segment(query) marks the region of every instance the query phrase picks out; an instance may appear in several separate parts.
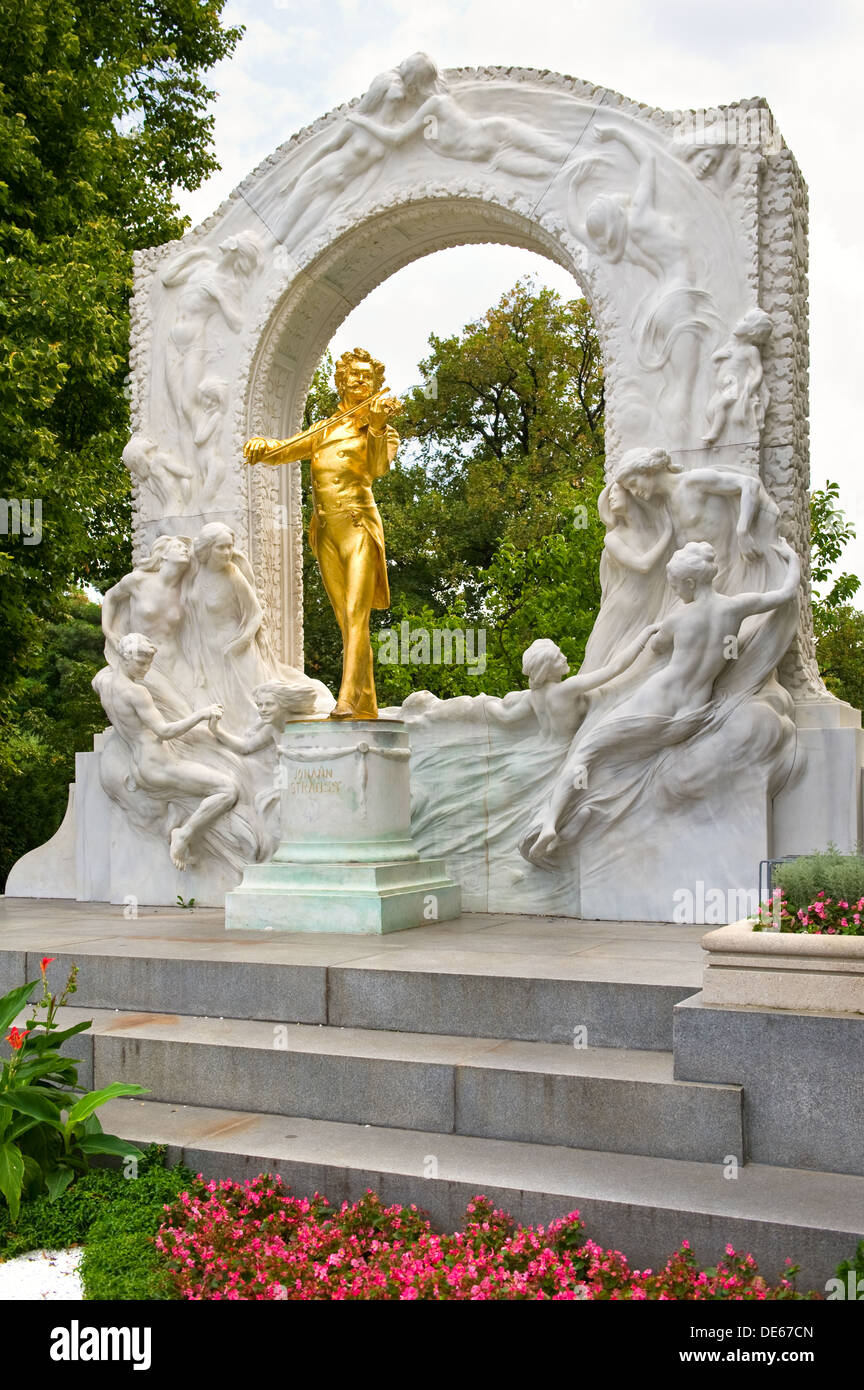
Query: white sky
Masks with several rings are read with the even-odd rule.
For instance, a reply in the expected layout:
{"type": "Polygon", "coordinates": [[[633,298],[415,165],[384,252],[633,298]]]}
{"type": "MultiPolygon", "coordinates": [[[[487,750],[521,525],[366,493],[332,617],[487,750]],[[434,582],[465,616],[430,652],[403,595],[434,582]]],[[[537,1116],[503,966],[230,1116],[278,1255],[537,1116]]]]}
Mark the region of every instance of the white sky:
{"type": "MultiPolygon", "coordinates": [[[[855,0],[618,0],[335,0],[228,0],[224,20],[247,25],[234,57],[216,68],[210,84],[217,89],[215,143],[222,170],[193,195],[183,195],[180,206],[197,222],[203,220],[251,169],[298,129],[367,88],[373,76],[419,48],[429,52],[441,67],[499,64],[554,69],[621,92],[638,101],[667,109],[698,108],[764,95],[807,180],[810,189],[811,463],[813,486],[837,479],[844,508],[860,531],[842,565],[864,577],[864,478],[857,437],[861,408],[856,326],[864,323],[861,156],[853,135],[861,126],[864,5],[855,0]]],[[[386,348],[388,380],[395,390],[419,379],[415,364],[425,353],[428,333],[451,334],[492,305],[520,274],[530,271],[565,294],[576,294],[575,282],[558,267],[527,252],[505,247],[465,247],[416,262],[380,287],[342,325],[333,344],[339,350],[360,343],[386,348]]]]}

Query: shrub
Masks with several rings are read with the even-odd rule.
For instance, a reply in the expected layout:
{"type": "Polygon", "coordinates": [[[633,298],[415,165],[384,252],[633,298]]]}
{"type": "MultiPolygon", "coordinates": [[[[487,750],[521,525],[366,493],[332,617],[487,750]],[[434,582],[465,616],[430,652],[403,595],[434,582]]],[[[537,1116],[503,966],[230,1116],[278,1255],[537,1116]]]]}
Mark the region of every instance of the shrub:
{"type": "Polygon", "coordinates": [[[835,901],[858,902],[864,895],[864,854],[845,855],[830,846],[827,851],[812,854],[775,866],[774,880],[781,889],[791,912],[796,914],[815,902],[820,892],[835,901]]]}
{"type": "Polygon", "coordinates": [[[290,1196],[277,1178],[264,1175],[241,1186],[228,1180],[196,1183],[171,1209],[156,1240],[180,1297],[191,1300],[556,1300],[765,1300],[818,1298],[819,1294],[799,1294],[795,1287],[796,1266],[772,1288],[760,1275],[752,1255],[738,1255],[730,1245],[716,1268],[700,1270],[686,1240],[660,1270],[631,1270],[624,1256],[585,1239],[578,1211],[538,1228],[520,1226],[483,1196],[475,1197],[467,1209],[464,1229],[451,1235],[435,1234],[426,1216],[415,1208],[384,1207],[371,1190],[358,1202],[335,1211],[317,1193],[311,1201],[290,1196]]]}
{"type": "Polygon", "coordinates": [[[133,1181],[117,1170],[97,1169],[81,1177],[53,1204],[43,1197],[24,1203],[18,1225],[0,1227],[0,1258],[10,1258],[27,1250],[85,1244],[81,1270],[87,1300],[459,1300],[625,1300],[752,1301],[820,1298],[819,1293],[799,1293],[794,1285],[797,1268],[788,1261],[786,1276],[772,1287],[760,1276],[752,1255],[738,1255],[730,1245],[716,1268],[700,1269],[686,1240],[660,1269],[632,1270],[622,1252],[606,1250],[587,1238],[578,1211],[539,1227],[523,1227],[481,1195],[468,1204],[463,1230],[444,1235],[434,1232],[426,1214],[414,1207],[384,1206],[373,1192],[335,1211],[318,1193],[310,1200],[291,1197],[278,1178],[262,1176],[245,1184],[206,1182],[182,1167],[163,1168],[164,1148],[150,1146],[133,1181]]]}
{"type": "Polygon", "coordinates": [[[9,1259],[34,1249],[60,1249],[82,1244],[92,1225],[112,1198],[120,1173],[115,1170],[95,1168],[80,1178],[52,1203],[45,1194],[23,1202],[17,1222],[13,1226],[6,1208],[0,1205],[0,1258],[9,1259]]]}

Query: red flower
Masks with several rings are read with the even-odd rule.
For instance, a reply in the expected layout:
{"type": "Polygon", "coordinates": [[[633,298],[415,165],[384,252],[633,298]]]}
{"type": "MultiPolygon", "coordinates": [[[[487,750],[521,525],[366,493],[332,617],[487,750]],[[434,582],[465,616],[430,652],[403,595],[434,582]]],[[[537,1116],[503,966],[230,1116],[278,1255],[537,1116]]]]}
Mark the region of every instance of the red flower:
{"type": "Polygon", "coordinates": [[[43,957],[40,963],[40,968],[43,975],[44,975],[48,965],[52,963],[57,958],[49,957],[43,957]]]}
{"type": "Polygon", "coordinates": [[[25,1030],[21,1031],[16,1027],[13,1026],[10,1031],[6,1039],[10,1046],[16,1051],[20,1050],[23,1047],[24,1041],[30,1030],[25,1030]]]}

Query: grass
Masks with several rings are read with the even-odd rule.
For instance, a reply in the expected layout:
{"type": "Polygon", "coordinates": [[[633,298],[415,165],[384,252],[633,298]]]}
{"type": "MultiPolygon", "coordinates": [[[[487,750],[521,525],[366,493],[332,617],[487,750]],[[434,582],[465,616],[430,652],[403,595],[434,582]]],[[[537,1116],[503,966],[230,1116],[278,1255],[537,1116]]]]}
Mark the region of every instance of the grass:
{"type": "Polygon", "coordinates": [[[195,1181],[195,1175],[182,1166],[164,1168],[164,1148],[151,1146],[139,1166],[136,1178],[129,1178],[118,1168],[95,1168],[79,1178],[55,1203],[42,1196],[23,1203],[17,1225],[11,1225],[5,1204],[0,1204],[0,1260],[8,1260],[32,1250],[85,1246],[81,1269],[85,1300],[164,1300],[178,1297],[150,1238],[155,1236],[165,1216],[164,1209],[195,1181]]]}

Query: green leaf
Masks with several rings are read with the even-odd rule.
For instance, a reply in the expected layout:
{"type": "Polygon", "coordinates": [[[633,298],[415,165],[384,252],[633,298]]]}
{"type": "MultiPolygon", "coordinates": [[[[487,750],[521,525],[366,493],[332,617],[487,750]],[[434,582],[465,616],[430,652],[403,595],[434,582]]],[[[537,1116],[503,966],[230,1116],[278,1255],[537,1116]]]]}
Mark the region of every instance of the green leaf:
{"type": "Polygon", "coordinates": [[[10,1143],[0,1144],[0,1191],[6,1199],[13,1223],[17,1221],[20,1208],[20,1198],[24,1176],[24,1164],[22,1156],[16,1146],[10,1143]]]}
{"type": "Polygon", "coordinates": [[[30,1083],[40,1078],[55,1077],[71,1078],[74,1083],[75,1076],[74,1067],[70,1065],[70,1059],[51,1057],[41,1059],[37,1056],[22,1064],[18,1069],[15,1075],[16,1082],[26,1082],[30,1083]]]}
{"type": "Polygon", "coordinates": [[[113,1083],[108,1086],[99,1090],[90,1092],[83,1096],[69,1111],[65,1128],[67,1133],[71,1133],[75,1126],[85,1119],[96,1109],[111,1099],[127,1096],[146,1094],[148,1089],[136,1084],[113,1083]]]}
{"type": "Polygon", "coordinates": [[[103,1154],[118,1156],[122,1158],[132,1157],[141,1160],[144,1156],[143,1152],[134,1145],[113,1135],[105,1134],[93,1134],[82,1137],[75,1146],[86,1155],[103,1154]]]}
{"type": "Polygon", "coordinates": [[[37,1126],[41,1122],[33,1118],[23,1114],[18,1116],[16,1120],[7,1127],[5,1137],[8,1142],[17,1142],[24,1135],[28,1133],[37,1126]]]}
{"type": "Polygon", "coordinates": [[[12,1091],[4,1092],[3,1103],[15,1111],[62,1129],[59,1104],[44,1093],[29,1087],[22,1087],[12,1091]]]}
{"type": "Polygon", "coordinates": [[[86,1020],[62,1031],[45,1032],[39,1034],[34,1038],[28,1037],[27,1043],[31,1045],[31,1049],[42,1054],[48,1048],[58,1051],[62,1044],[69,1038],[84,1031],[92,1026],[92,1020],[86,1020]]]}
{"type": "Polygon", "coordinates": [[[22,1157],[24,1168],[24,1187],[30,1189],[37,1184],[40,1188],[43,1181],[43,1176],[40,1164],[31,1155],[23,1154],[22,1157]]]}
{"type": "Polygon", "coordinates": [[[28,1003],[29,997],[38,982],[34,981],[16,988],[0,998],[0,1032],[4,1032],[11,1025],[28,1003]]]}
{"type": "Polygon", "coordinates": [[[53,1203],[66,1190],[75,1177],[75,1171],[70,1167],[62,1165],[44,1174],[44,1178],[48,1192],[49,1200],[53,1203]]]}

